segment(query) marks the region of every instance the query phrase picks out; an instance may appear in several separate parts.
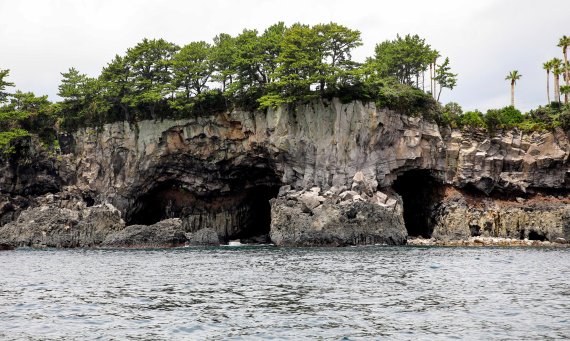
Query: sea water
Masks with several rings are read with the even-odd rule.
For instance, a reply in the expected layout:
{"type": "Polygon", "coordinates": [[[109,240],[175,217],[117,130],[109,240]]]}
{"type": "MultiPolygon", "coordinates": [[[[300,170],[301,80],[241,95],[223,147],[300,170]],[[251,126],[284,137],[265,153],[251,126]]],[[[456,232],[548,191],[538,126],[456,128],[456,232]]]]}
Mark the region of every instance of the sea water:
{"type": "Polygon", "coordinates": [[[508,340],[570,339],[570,248],[472,248],[424,247],[285,248],[237,247],[160,249],[152,250],[53,250],[22,249],[0,253],[0,340],[256,340],[274,339],[379,340],[439,340],[452,339],[485,340],[495,339],[508,340]]]}

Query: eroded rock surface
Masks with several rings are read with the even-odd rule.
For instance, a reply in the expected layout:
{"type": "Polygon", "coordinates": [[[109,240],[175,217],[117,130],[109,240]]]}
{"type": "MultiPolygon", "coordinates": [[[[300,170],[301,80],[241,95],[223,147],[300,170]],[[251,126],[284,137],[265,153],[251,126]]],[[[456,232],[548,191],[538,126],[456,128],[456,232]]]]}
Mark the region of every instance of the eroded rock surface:
{"type": "Polygon", "coordinates": [[[536,195],[527,199],[517,198],[509,200],[485,197],[462,192],[449,187],[446,194],[439,207],[434,213],[437,222],[433,234],[433,238],[441,240],[466,240],[472,237],[489,237],[528,240],[548,241],[552,242],[570,240],[570,197],[561,197],[536,195]]]}
{"type": "MultiPolygon", "coordinates": [[[[512,235],[525,230],[519,237],[530,237],[531,230],[549,240],[567,235],[563,221],[568,204],[544,201],[542,205],[492,205],[482,208],[467,200],[443,199],[422,189],[422,180],[411,185],[399,184],[407,194],[403,196],[392,188],[395,180],[413,171],[419,171],[433,183],[462,191],[475,191],[491,199],[501,196],[526,198],[553,190],[565,199],[570,186],[568,163],[570,152],[567,133],[559,129],[549,132],[522,133],[518,130],[494,133],[450,131],[420,118],[408,117],[367,104],[323,100],[291,108],[284,107],[264,112],[237,111],[178,120],[144,121],[134,124],[119,122],[96,128],[85,128],[61,137],[61,155],[48,155],[33,143],[22,144],[17,154],[3,159],[0,189],[0,235],[21,245],[82,246],[101,245],[112,232],[123,231],[123,235],[106,245],[127,245],[131,237],[134,245],[145,240],[173,245],[205,241],[214,243],[213,230],[222,244],[231,240],[264,240],[268,234],[277,245],[339,245],[380,243],[402,244],[411,230],[406,228],[403,211],[415,185],[430,202],[429,235],[452,239],[470,237],[477,225],[484,235],[490,221],[495,235],[512,235]],[[110,222],[103,238],[99,232],[80,232],[76,227],[85,225],[93,206],[108,205],[115,207],[124,224],[110,222]],[[67,204],[47,205],[42,198],[48,193],[61,197],[68,195],[69,187],[76,197],[67,204]],[[168,219],[179,219],[179,224],[159,223],[168,219]],[[81,208],[65,206],[73,203],[86,206],[81,208]],[[46,208],[58,214],[47,217],[46,208]],[[48,228],[37,221],[46,218],[48,228]]],[[[98,231],[98,227],[84,227],[84,231],[98,231]]]]}

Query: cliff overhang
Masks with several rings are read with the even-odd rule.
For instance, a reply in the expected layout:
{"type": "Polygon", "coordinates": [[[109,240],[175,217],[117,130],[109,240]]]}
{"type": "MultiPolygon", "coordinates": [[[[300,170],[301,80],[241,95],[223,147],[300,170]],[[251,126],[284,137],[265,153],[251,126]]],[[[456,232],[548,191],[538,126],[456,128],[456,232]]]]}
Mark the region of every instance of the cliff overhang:
{"type": "Polygon", "coordinates": [[[86,243],[80,241],[57,244],[70,246],[101,245],[127,239],[111,237],[128,226],[152,226],[128,229],[148,236],[151,245],[209,244],[239,239],[251,242],[273,242],[279,245],[327,245],[404,244],[408,236],[447,239],[465,238],[476,234],[494,236],[518,236],[523,238],[570,239],[567,220],[569,179],[568,160],[570,153],[568,135],[562,130],[529,133],[513,130],[490,135],[475,131],[448,130],[417,117],[409,117],[365,103],[322,100],[294,107],[282,107],[261,112],[236,111],[177,120],[143,121],[136,123],[118,122],[98,128],[85,128],[60,137],[61,155],[48,155],[32,143],[16,154],[4,158],[0,180],[3,204],[0,214],[0,239],[13,242],[15,231],[26,230],[31,237],[17,245],[53,245],[51,236],[72,233],[97,206],[100,211],[112,206],[113,227],[107,235],[86,243]],[[37,226],[35,232],[21,226],[42,209],[65,210],[68,228],[37,226]],[[543,207],[520,205],[540,196],[557,200],[543,200],[543,207]],[[516,219],[505,219],[503,214],[513,215],[514,202],[521,206],[516,219]],[[156,235],[152,227],[178,235],[156,235]]]}

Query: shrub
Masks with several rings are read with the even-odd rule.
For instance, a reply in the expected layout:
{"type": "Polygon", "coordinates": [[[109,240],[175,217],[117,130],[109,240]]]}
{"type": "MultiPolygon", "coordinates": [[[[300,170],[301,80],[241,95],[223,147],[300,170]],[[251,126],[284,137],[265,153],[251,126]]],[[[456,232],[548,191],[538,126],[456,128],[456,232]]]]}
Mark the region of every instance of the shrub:
{"type": "Polygon", "coordinates": [[[566,130],[570,129],[570,110],[566,110],[559,115],[557,120],[559,124],[562,128],[566,130]]]}
{"type": "Polygon", "coordinates": [[[422,115],[425,118],[431,120],[436,120],[438,112],[436,101],[428,94],[418,89],[402,84],[393,84],[382,87],[379,92],[379,97],[377,101],[378,106],[384,106],[403,114],[414,116],[418,116],[422,115]]]}
{"type": "Polygon", "coordinates": [[[483,115],[480,111],[476,110],[474,111],[470,111],[466,112],[461,116],[460,116],[458,120],[458,124],[460,127],[481,128],[485,127],[485,122],[483,116],[483,115]]]}
{"type": "Polygon", "coordinates": [[[485,115],[485,122],[488,130],[493,131],[504,128],[509,129],[515,127],[523,121],[524,117],[521,112],[512,106],[508,106],[500,109],[489,109],[485,115]]]}
{"type": "Polygon", "coordinates": [[[14,150],[13,149],[10,145],[12,141],[18,138],[27,136],[31,135],[25,130],[21,129],[17,128],[18,129],[14,129],[7,131],[0,132],[0,151],[3,153],[10,153],[14,150]]]}

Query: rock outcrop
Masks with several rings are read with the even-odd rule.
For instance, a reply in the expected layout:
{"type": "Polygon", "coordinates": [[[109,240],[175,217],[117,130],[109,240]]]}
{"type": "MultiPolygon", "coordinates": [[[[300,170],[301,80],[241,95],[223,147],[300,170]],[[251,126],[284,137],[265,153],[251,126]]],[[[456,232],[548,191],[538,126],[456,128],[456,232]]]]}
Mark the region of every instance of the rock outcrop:
{"type": "Polygon", "coordinates": [[[0,239],[19,245],[76,246],[210,245],[235,239],[257,241],[270,240],[278,245],[315,245],[404,244],[409,233],[447,239],[466,238],[475,234],[527,238],[539,235],[547,240],[569,237],[565,219],[568,206],[570,144],[566,133],[560,129],[548,132],[523,133],[517,130],[488,134],[476,131],[466,132],[440,128],[436,124],[358,102],[345,103],[323,100],[292,108],[284,107],[264,112],[237,111],[177,120],[119,122],[96,128],[85,128],[60,137],[61,154],[50,156],[29,140],[22,142],[17,153],[3,159],[0,186],[0,239]],[[525,203],[505,204],[497,198],[546,198],[554,191],[561,201],[538,200],[535,206],[525,203]],[[117,212],[101,218],[104,228],[94,224],[91,215],[98,210],[117,212]],[[455,189],[463,198],[432,192],[432,187],[455,189]],[[427,219],[413,219],[422,228],[410,228],[409,213],[417,212],[427,219]],[[56,197],[57,204],[45,203],[47,192],[56,197]],[[468,193],[481,193],[476,199],[465,199],[468,193]],[[422,194],[412,201],[415,191],[422,194]],[[493,203],[480,207],[483,201],[493,203]]]}
{"type": "Polygon", "coordinates": [[[570,240],[570,198],[565,196],[555,196],[535,195],[527,199],[519,197],[508,200],[497,198],[491,198],[462,192],[452,188],[448,188],[446,195],[438,208],[434,213],[436,224],[432,235],[436,239],[445,241],[452,240],[466,240],[471,237],[493,237],[524,240],[555,241],[563,241],[570,240]]]}
{"type": "Polygon", "coordinates": [[[182,226],[182,221],[177,218],[173,218],[164,220],[152,225],[132,225],[124,227],[122,230],[109,234],[102,243],[102,247],[128,247],[132,248],[151,247],[171,247],[182,246],[186,244],[187,239],[182,226]]]}

